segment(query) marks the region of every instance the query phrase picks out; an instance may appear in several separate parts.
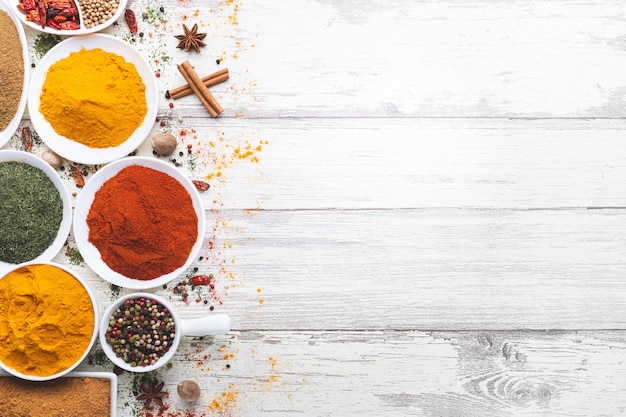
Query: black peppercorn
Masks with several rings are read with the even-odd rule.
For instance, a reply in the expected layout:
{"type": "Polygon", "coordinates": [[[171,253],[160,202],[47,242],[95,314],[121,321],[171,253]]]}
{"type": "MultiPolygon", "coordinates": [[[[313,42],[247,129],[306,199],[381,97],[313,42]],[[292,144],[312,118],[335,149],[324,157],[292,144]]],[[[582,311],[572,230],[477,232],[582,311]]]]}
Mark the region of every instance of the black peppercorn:
{"type": "Polygon", "coordinates": [[[171,99],[171,96],[169,91],[168,89],[165,93],[165,98],[167,99],[171,99]]]}
{"type": "Polygon", "coordinates": [[[162,5],[159,9],[159,10],[162,14],[164,12],[164,8],[162,5]]]}

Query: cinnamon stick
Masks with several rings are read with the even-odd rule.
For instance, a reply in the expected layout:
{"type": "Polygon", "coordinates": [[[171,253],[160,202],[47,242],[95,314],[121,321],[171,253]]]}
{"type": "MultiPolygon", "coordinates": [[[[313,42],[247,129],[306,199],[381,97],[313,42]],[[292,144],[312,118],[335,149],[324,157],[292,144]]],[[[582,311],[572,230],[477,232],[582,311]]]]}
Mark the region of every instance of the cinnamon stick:
{"type": "Polygon", "coordinates": [[[202,81],[191,65],[188,60],[177,67],[194,93],[200,100],[205,107],[214,118],[224,110],[222,108],[210,92],[204,85],[202,81]]]}
{"type": "MultiPolygon", "coordinates": [[[[212,86],[216,85],[229,79],[229,73],[227,68],[225,68],[216,72],[203,77],[201,79],[204,85],[208,88],[212,86]]],[[[190,84],[186,84],[175,88],[168,91],[171,98],[175,100],[193,93],[189,85],[190,84]]]]}

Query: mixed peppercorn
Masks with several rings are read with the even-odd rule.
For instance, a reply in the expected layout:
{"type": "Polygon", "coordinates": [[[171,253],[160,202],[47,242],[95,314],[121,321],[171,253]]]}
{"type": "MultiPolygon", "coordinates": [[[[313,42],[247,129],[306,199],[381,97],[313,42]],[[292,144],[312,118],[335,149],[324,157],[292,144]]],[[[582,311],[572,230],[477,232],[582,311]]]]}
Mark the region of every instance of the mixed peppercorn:
{"type": "Polygon", "coordinates": [[[105,335],[107,343],[111,346],[117,356],[133,367],[153,365],[169,350],[173,343],[175,335],[175,324],[171,313],[162,305],[154,300],[143,297],[133,299],[127,299],[124,304],[114,311],[111,318],[105,335]]]}

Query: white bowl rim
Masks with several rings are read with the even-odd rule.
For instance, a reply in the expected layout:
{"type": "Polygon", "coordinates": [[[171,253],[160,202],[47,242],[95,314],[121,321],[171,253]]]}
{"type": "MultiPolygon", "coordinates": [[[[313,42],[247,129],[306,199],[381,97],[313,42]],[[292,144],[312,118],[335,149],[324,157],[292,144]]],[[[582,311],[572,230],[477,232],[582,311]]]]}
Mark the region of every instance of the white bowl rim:
{"type": "MultiPolygon", "coordinates": [[[[61,223],[55,239],[49,247],[44,252],[33,259],[25,262],[47,262],[52,260],[59,252],[63,247],[69,235],[72,223],[72,206],[69,192],[58,172],[42,159],[34,154],[22,151],[14,150],[0,150],[0,163],[11,161],[23,162],[42,170],[51,180],[59,192],[63,205],[63,213],[61,223]]],[[[13,268],[16,264],[0,261],[0,275],[6,270],[13,268]]]]}
{"type": "Polygon", "coordinates": [[[9,274],[23,267],[27,267],[33,265],[47,265],[59,268],[71,275],[81,284],[87,293],[91,301],[94,315],[94,326],[90,341],[87,347],[79,359],[65,370],[59,372],[48,376],[40,376],[24,374],[6,365],[0,359],[0,368],[9,373],[19,378],[31,381],[45,381],[55,379],[66,375],[74,369],[87,357],[97,338],[99,326],[100,308],[98,299],[94,290],[88,282],[77,273],[65,266],[55,262],[28,262],[17,265],[6,273],[2,274],[0,280],[9,274]]]}
{"type": "Polygon", "coordinates": [[[203,202],[198,191],[191,180],[175,167],[168,163],[153,157],[133,156],[115,161],[104,166],[89,178],[78,196],[74,210],[73,223],[74,236],[78,249],[88,266],[99,276],[110,283],[120,287],[139,290],[159,287],[171,281],[181,275],[199,255],[203,246],[206,221],[203,202]],[[95,195],[105,181],[113,177],[125,167],[138,165],[158,170],[173,177],[188,191],[198,219],[198,235],[185,263],[175,270],[160,277],[149,280],[131,279],[112,269],[102,260],[99,252],[95,246],[88,241],[88,226],[85,222],[95,195]]]}
{"type": "Polygon", "coordinates": [[[104,164],[125,157],[137,149],[150,133],[158,113],[159,98],[156,77],[145,57],[141,54],[130,44],[109,34],[89,34],[70,37],[60,42],[48,51],[36,67],[31,77],[27,103],[31,122],[43,142],[53,151],[67,160],[82,164],[97,165],[104,164]],[[83,48],[88,49],[100,48],[108,52],[121,56],[128,62],[133,63],[145,86],[147,112],[142,123],[132,134],[129,138],[116,147],[98,148],[92,148],[78,142],[59,135],[39,111],[41,89],[44,83],[48,69],[59,60],[67,57],[70,53],[79,51],[83,48]]]}
{"type": "Polygon", "coordinates": [[[28,45],[24,29],[16,13],[4,0],[0,0],[0,9],[6,12],[12,20],[16,27],[22,46],[22,54],[24,66],[23,75],[23,89],[17,111],[13,118],[5,130],[0,131],[0,148],[4,146],[11,138],[17,130],[21,121],[27,105],[28,89],[30,78],[30,58],[28,49],[28,45]]]}

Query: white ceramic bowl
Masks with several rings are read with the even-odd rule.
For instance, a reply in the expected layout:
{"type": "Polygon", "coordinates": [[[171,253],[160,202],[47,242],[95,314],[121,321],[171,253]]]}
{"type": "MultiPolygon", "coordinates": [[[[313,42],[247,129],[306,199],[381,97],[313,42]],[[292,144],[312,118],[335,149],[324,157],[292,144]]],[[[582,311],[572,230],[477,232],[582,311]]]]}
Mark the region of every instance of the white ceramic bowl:
{"type": "Polygon", "coordinates": [[[134,151],[145,139],[151,130],[156,119],[158,108],[158,92],[156,78],[147,61],[129,44],[112,36],[101,34],[88,35],[71,37],[61,42],[51,49],[44,57],[33,72],[28,97],[28,108],[32,124],[43,141],[55,152],[66,159],[74,162],[86,164],[103,164],[125,156],[134,151]],[[88,50],[99,48],[107,52],[117,54],[134,65],[146,88],[145,95],[147,106],[147,112],[142,123],[125,142],[115,147],[101,148],[92,148],[58,134],[39,111],[41,93],[49,68],[58,61],[67,57],[73,52],[78,52],[83,48],[88,50]]]}
{"type": "Polygon", "coordinates": [[[229,333],[231,324],[229,316],[224,314],[215,314],[193,319],[181,319],[176,310],[171,303],[164,298],[154,294],[148,293],[134,293],[122,297],[116,300],[105,312],[102,317],[100,324],[99,340],[104,352],[111,361],[116,365],[121,368],[131,372],[150,372],[166,364],[174,355],[179,344],[182,336],[195,335],[200,336],[217,335],[229,333]],[[140,298],[142,297],[153,300],[165,307],[171,313],[175,326],[175,336],[169,350],[152,365],[142,366],[132,366],[116,355],[112,347],[106,340],[106,333],[112,316],[115,310],[124,304],[127,300],[140,298]]]}
{"type": "Polygon", "coordinates": [[[75,206],[73,228],[75,240],[78,248],[85,261],[95,273],[104,279],[117,286],[134,289],[143,289],[154,288],[167,283],[182,274],[198,256],[202,248],[206,222],[203,204],[199,193],[193,184],[180,170],[169,163],[150,157],[127,157],[106,165],[89,178],[79,195],[75,206]],[[106,181],[118,174],[122,169],[136,165],[151,168],[164,173],[174,178],[186,189],[190,196],[198,219],[197,227],[198,233],[197,239],[190,252],[186,262],[174,271],[150,280],[144,280],[129,278],[110,268],[102,259],[99,251],[89,240],[89,228],[87,224],[87,218],[96,193],[106,181]]]}
{"type": "Polygon", "coordinates": [[[94,290],[83,278],[73,271],[62,265],[51,262],[29,262],[16,266],[1,276],[0,280],[13,271],[25,266],[37,264],[43,264],[53,266],[63,270],[74,277],[83,287],[86,291],[91,301],[94,315],[94,325],[92,334],[88,345],[78,360],[73,364],[64,370],[52,375],[46,376],[38,376],[25,374],[12,368],[0,361],[0,368],[15,376],[26,380],[35,381],[42,381],[51,380],[66,375],[78,366],[86,357],[93,346],[98,334],[98,328],[100,317],[100,313],[99,303],[94,290]]]}
{"type": "MultiPolygon", "coordinates": [[[[56,238],[48,248],[41,254],[32,260],[38,262],[46,262],[52,260],[59,252],[63,247],[69,234],[72,222],[72,207],[69,193],[59,174],[47,163],[40,158],[33,154],[25,152],[12,150],[0,150],[0,163],[7,161],[13,161],[24,162],[41,170],[49,177],[56,187],[61,197],[63,205],[63,215],[56,238]]],[[[0,261],[0,274],[7,270],[12,269],[15,265],[0,261]]]]}
{"type": "Polygon", "coordinates": [[[20,102],[16,113],[6,129],[0,132],[0,148],[4,146],[10,139],[16,131],[20,123],[26,107],[29,81],[30,77],[30,63],[28,46],[23,26],[22,25],[16,16],[17,13],[4,0],[0,0],[0,10],[5,11],[11,18],[17,29],[22,46],[22,54],[24,66],[24,72],[22,92],[20,102]]]}
{"type": "Polygon", "coordinates": [[[12,9],[23,24],[30,28],[38,31],[52,34],[65,36],[89,34],[102,30],[110,26],[120,18],[124,12],[127,4],[127,0],[120,0],[117,10],[111,19],[109,19],[102,24],[90,28],[86,28],[83,23],[83,15],[77,0],[75,1],[79,10],[80,20],[80,29],[74,30],[59,30],[47,26],[43,28],[39,25],[31,21],[26,20],[26,15],[18,10],[17,7],[20,2],[19,0],[8,0],[12,9]]]}

